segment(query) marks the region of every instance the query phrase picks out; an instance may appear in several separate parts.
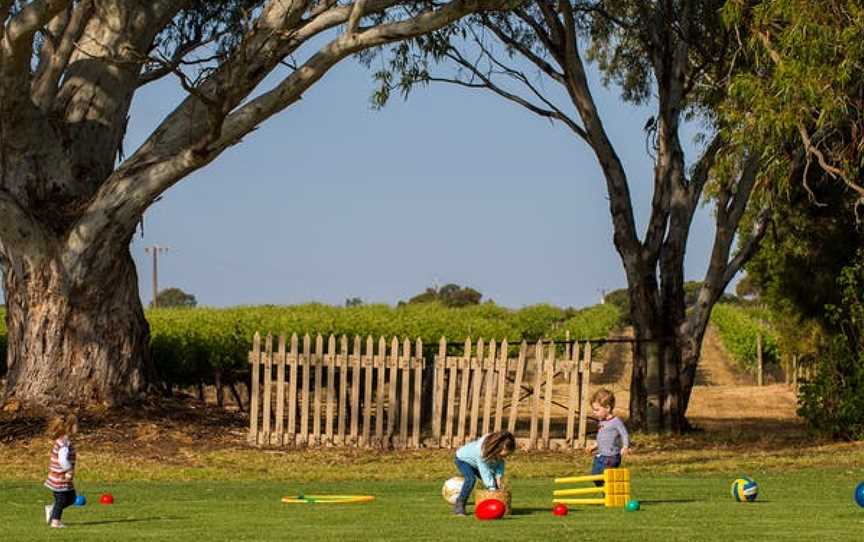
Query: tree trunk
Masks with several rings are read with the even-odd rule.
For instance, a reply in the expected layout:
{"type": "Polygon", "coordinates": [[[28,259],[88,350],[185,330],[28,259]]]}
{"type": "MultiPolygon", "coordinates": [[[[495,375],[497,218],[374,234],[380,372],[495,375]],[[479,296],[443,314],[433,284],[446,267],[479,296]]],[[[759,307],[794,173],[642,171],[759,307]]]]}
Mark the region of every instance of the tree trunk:
{"type": "Polygon", "coordinates": [[[631,385],[631,421],[635,422],[636,427],[649,432],[660,432],[663,428],[664,413],[663,409],[665,400],[664,387],[664,363],[666,346],[660,337],[653,331],[647,331],[644,326],[634,325],[636,343],[634,347],[636,354],[633,365],[631,385]],[[637,418],[633,420],[633,412],[637,412],[637,418]]]}
{"type": "Polygon", "coordinates": [[[688,328],[689,332],[686,337],[679,337],[679,344],[684,344],[681,348],[681,376],[680,380],[681,396],[681,430],[689,430],[691,427],[685,416],[689,403],[695,382],[698,364],[701,353],[701,349],[707,325],[707,319],[705,323],[699,322],[688,328]]]}
{"type": "Polygon", "coordinates": [[[214,384],[216,392],[216,398],[217,406],[224,409],[224,388],[223,386],[221,369],[217,368],[214,371],[214,384]]]}
{"type": "Polygon", "coordinates": [[[645,343],[640,341],[637,334],[634,342],[632,346],[633,352],[633,361],[631,369],[630,399],[629,410],[629,424],[633,429],[637,428],[644,431],[648,428],[646,372],[647,362],[647,354],[644,348],[645,343]]]}
{"type": "Polygon", "coordinates": [[[240,412],[245,412],[243,402],[240,394],[238,391],[234,381],[229,383],[229,388],[234,398],[240,412]]]}
{"type": "Polygon", "coordinates": [[[681,375],[687,350],[681,347],[682,342],[675,339],[675,330],[682,327],[674,316],[679,311],[658,308],[656,304],[643,302],[652,297],[631,295],[631,318],[634,323],[634,352],[630,390],[630,424],[635,428],[654,433],[665,432],[681,432],[686,425],[684,418],[689,397],[689,388],[685,395],[682,383],[686,380],[692,388],[692,383],[681,375]]]}
{"type": "Polygon", "coordinates": [[[111,405],[127,402],[139,397],[152,374],[149,356],[149,329],[139,300],[135,265],[127,248],[120,254],[104,252],[98,270],[92,272],[83,286],[71,284],[63,270],[59,257],[41,257],[39,266],[26,265],[10,257],[4,273],[8,343],[8,373],[6,399],[16,398],[24,402],[44,405],[100,403],[111,405]]]}
{"type": "Polygon", "coordinates": [[[650,432],[658,432],[662,431],[664,345],[662,329],[659,325],[658,308],[657,282],[653,272],[644,272],[644,261],[630,267],[634,271],[628,274],[628,290],[630,305],[630,315],[633,322],[635,343],[631,380],[630,421],[634,427],[650,432]]]}

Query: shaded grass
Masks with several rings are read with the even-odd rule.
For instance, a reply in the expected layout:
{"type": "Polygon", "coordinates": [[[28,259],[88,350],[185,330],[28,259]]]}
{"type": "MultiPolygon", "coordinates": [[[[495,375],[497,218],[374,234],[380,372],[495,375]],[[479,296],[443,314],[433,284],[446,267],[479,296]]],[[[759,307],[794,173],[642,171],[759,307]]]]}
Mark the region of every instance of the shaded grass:
{"type": "Polygon", "coordinates": [[[90,542],[124,540],[364,540],[568,540],[579,539],[661,541],[738,539],[743,535],[750,540],[858,540],[864,525],[864,511],[853,504],[851,497],[855,477],[862,473],[835,469],[816,469],[757,476],[761,490],[758,502],[747,504],[735,503],[728,494],[729,483],[736,474],[697,476],[636,476],[633,494],[642,501],[643,511],[633,513],[596,507],[573,508],[568,516],[560,518],[550,514],[552,483],[547,479],[516,477],[512,479],[514,515],[496,523],[453,517],[439,493],[441,480],[399,480],[300,482],[275,476],[268,481],[124,482],[109,483],[81,482],[78,487],[94,502],[101,491],[111,491],[117,500],[115,506],[90,505],[69,509],[63,517],[69,528],[61,532],[50,531],[44,523],[41,505],[48,501],[48,493],[35,482],[0,482],[5,503],[0,512],[4,540],[23,541],[53,539],[86,540],[90,542]],[[360,505],[284,505],[280,496],[302,492],[374,494],[376,502],[360,505]]]}

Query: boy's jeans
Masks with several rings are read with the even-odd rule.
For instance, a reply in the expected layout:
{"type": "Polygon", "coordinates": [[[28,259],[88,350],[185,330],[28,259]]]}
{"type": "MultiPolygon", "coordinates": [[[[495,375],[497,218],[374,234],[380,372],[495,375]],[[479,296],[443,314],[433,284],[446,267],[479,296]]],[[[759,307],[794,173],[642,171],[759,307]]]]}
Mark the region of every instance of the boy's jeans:
{"type": "MultiPolygon", "coordinates": [[[[621,463],[621,455],[619,454],[609,456],[597,455],[593,458],[591,474],[596,475],[602,474],[607,468],[618,468],[621,463]]],[[[601,481],[595,481],[594,485],[600,487],[605,484],[601,481]]]]}

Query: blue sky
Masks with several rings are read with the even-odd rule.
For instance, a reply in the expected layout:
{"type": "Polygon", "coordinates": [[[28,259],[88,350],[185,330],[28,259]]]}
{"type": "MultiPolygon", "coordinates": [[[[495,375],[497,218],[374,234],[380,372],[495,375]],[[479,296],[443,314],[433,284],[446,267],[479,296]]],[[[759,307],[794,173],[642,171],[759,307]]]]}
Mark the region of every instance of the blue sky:
{"type": "MultiPolygon", "coordinates": [[[[274,118],[214,162],[169,190],[145,215],[143,232],[137,233],[131,247],[138,269],[142,301],[148,303],[152,296],[150,259],[143,247],[156,244],[170,247],[160,258],[159,288],[178,287],[195,295],[200,305],[291,304],[313,301],[339,305],[349,296],[392,305],[435,284],[455,283],[475,288],[502,306],[517,307],[539,303],[578,307],[597,303],[599,291],[625,287],[623,268],[614,247],[604,180],[589,148],[567,130],[488,93],[441,85],[415,91],[407,102],[397,97],[382,111],[371,110],[369,98],[374,85],[369,70],[350,59],[337,66],[293,107],[274,118]]],[[[622,104],[615,89],[597,87],[596,95],[610,133],[627,168],[641,232],[650,207],[653,165],[646,154],[642,127],[652,110],[622,104]]],[[[181,98],[176,82],[168,80],[144,88],[135,98],[129,129],[127,149],[134,149],[181,98]]],[[[705,270],[713,231],[709,208],[702,208],[694,223],[686,261],[687,279],[700,279],[705,270]]]]}
{"type": "MultiPolygon", "coordinates": [[[[383,111],[371,110],[369,98],[373,88],[370,71],[352,60],[337,66],[296,105],[271,120],[209,166],[173,187],[145,215],[143,235],[136,235],[132,248],[138,266],[142,299],[148,303],[152,296],[150,260],[143,247],[154,244],[171,247],[160,259],[159,288],[175,286],[195,295],[201,305],[292,304],[313,301],[341,305],[349,296],[392,305],[434,284],[457,283],[475,288],[499,304],[512,307],[541,303],[578,307],[597,303],[599,290],[625,287],[623,269],[613,246],[605,183],[592,153],[568,131],[488,93],[441,85],[418,90],[406,101],[395,97],[383,111]]],[[[650,206],[653,164],[646,154],[642,127],[652,110],[624,105],[613,88],[597,94],[608,128],[630,175],[638,222],[643,228],[650,206]]],[[[135,101],[129,132],[130,148],[136,146],[180,98],[173,80],[142,91],[135,101]]],[[[709,208],[703,208],[695,221],[686,260],[687,279],[700,279],[706,267],[713,231],[709,208]]]]}

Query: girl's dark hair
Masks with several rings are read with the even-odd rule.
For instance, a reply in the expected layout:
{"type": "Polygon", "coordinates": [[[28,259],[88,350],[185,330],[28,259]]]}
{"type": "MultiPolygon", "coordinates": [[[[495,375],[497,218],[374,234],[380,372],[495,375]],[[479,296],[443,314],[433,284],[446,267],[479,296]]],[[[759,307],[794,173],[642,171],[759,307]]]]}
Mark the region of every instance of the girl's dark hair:
{"type": "Polygon", "coordinates": [[[516,448],[515,437],[508,431],[500,431],[490,433],[485,438],[482,447],[482,455],[483,459],[491,459],[499,457],[502,451],[512,452],[516,448]]]}

